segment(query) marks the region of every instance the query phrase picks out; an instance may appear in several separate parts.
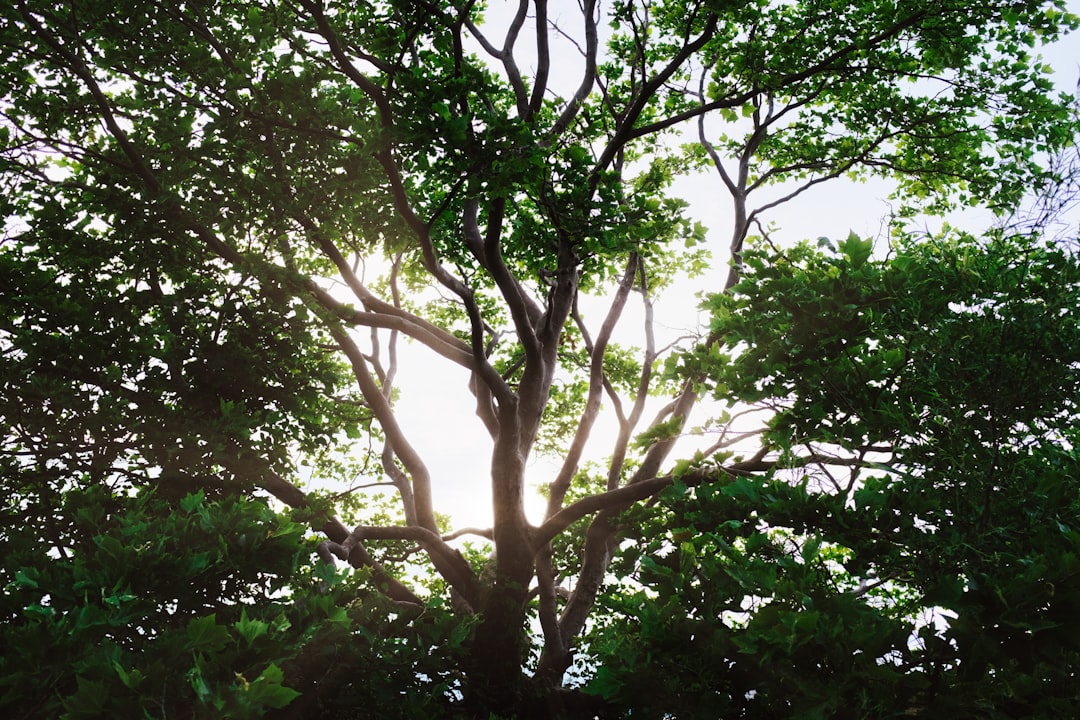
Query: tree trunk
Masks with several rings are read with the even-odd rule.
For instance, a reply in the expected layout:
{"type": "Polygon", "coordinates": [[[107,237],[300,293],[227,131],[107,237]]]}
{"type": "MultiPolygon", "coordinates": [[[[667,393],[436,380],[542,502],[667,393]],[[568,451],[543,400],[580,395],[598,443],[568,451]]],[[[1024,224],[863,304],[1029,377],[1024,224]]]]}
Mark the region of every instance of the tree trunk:
{"type": "Polygon", "coordinates": [[[481,619],[471,641],[466,678],[466,703],[476,717],[486,717],[489,712],[509,719],[518,717],[529,699],[528,680],[521,669],[526,650],[524,626],[526,593],[520,589],[522,585],[500,577],[489,592],[482,613],[481,619]]]}
{"type": "Polygon", "coordinates": [[[466,702],[474,716],[486,718],[490,712],[503,717],[520,717],[528,710],[531,683],[521,670],[527,651],[526,617],[529,586],[533,576],[533,552],[528,523],[524,513],[524,460],[519,426],[515,419],[508,418],[502,426],[493,451],[492,462],[495,562],[495,576],[490,587],[484,591],[479,623],[472,636],[466,673],[466,702]]]}

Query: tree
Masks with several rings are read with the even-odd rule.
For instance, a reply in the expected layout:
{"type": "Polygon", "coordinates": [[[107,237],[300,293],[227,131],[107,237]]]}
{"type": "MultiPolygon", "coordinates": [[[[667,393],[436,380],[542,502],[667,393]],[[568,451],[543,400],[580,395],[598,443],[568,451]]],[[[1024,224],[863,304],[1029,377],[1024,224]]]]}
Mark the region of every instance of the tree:
{"type": "Polygon", "coordinates": [[[887,263],[871,260],[871,245],[853,235],[835,255],[804,248],[770,256],[743,246],[771,209],[833,178],[883,176],[896,181],[901,219],[963,205],[1011,211],[1031,189],[1062,181],[1038,162],[1072,142],[1077,126],[1069,97],[1056,93],[1034,48],[1078,23],[1056,3],[726,2],[522,2],[503,19],[474,2],[67,2],[61,6],[19,0],[3,11],[4,307],[5,617],[7,648],[63,637],[83,661],[37,694],[13,670],[56,667],[28,650],[6,667],[3,700],[18,715],[52,712],[297,716],[378,707],[380,714],[551,717],[657,711],[689,716],[755,695],[743,713],[828,713],[847,691],[818,698],[796,677],[845,622],[863,659],[853,677],[874,677],[867,708],[937,712],[939,695],[990,703],[1068,681],[1075,645],[1028,636],[1063,625],[1076,581],[1068,563],[1076,509],[1059,468],[1070,468],[1076,328],[1057,310],[1075,299],[1075,256],[1003,235],[973,251],[974,240],[905,244],[887,263]],[[395,416],[397,352],[403,337],[467,376],[490,454],[493,525],[464,547],[432,502],[432,487],[453,469],[428,467],[395,416]],[[681,278],[708,268],[707,236],[670,189],[676,178],[710,167],[733,207],[726,290],[709,300],[714,325],[664,351],[654,340],[652,302],[681,278]],[[691,685],[681,666],[647,673],[665,693],[640,695],[641,655],[677,660],[699,644],[717,661],[717,684],[691,685]],[[707,397],[773,404],[768,433],[739,437],[707,397]],[[560,459],[539,524],[525,516],[526,462],[541,452],[560,459]],[[1023,692],[1000,680],[1006,667],[990,639],[1031,645],[1023,692]],[[586,463],[586,447],[605,400],[619,431],[601,466],[586,463]],[[920,626],[923,650],[904,652],[915,611],[939,605],[957,614],[947,629],[920,626]],[[674,451],[695,410],[720,439],[681,458],[674,451]],[[637,350],[613,342],[632,295],[646,311],[637,350]],[[1004,511],[991,510],[994,472],[1046,486],[1033,506],[1021,485],[1010,485],[1004,511]],[[962,346],[976,378],[953,377],[929,360],[962,346]],[[583,295],[610,298],[599,324],[581,310],[583,295]],[[852,473],[833,493],[818,486],[836,465],[852,473]],[[1019,371],[1040,393],[997,391],[1019,371]],[[745,622],[715,614],[753,597],[745,622]],[[389,489],[381,498],[351,488],[356,476],[389,489]],[[976,506],[982,514],[952,534],[953,517],[976,506]],[[591,683],[574,680],[575,655],[591,664],[591,683]],[[758,666],[731,662],[735,651],[758,654],[758,666]],[[667,399],[654,421],[643,420],[650,401],[667,399]],[[713,643],[687,629],[701,616],[713,643]],[[1024,606],[1036,587],[1055,600],[1024,606]],[[725,448],[759,440],[741,459],[725,448]],[[1003,578],[997,561],[1028,569],[1003,578]],[[331,572],[339,559],[357,572],[331,572]]]}

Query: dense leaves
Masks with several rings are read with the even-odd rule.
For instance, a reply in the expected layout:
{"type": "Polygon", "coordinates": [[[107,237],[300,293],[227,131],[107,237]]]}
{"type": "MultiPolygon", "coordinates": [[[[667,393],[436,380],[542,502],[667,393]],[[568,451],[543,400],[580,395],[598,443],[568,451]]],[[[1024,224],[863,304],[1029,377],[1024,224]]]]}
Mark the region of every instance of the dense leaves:
{"type": "Polygon", "coordinates": [[[594,651],[604,662],[590,688],[658,717],[704,717],[713,708],[726,708],[731,717],[875,717],[902,709],[920,716],[1057,717],[1075,705],[1080,631],[1074,611],[1080,598],[1080,514],[1076,426],[1080,393],[1080,328],[1072,310],[1080,299],[1080,264],[1074,250],[1000,235],[981,241],[952,233],[899,244],[883,261],[870,258],[870,245],[852,236],[838,250],[804,244],[783,253],[753,251],[736,292],[711,299],[715,331],[734,356],[712,366],[711,378],[723,398],[767,402],[775,412],[765,437],[778,454],[764,477],[734,475],[727,485],[670,491],[663,510],[640,511],[620,566],[625,580],[606,601],[614,614],[594,634],[594,651]]]}
{"type": "Polygon", "coordinates": [[[330,594],[293,603],[285,588],[303,579],[296,571],[307,554],[301,541],[304,527],[281,520],[262,503],[231,500],[211,502],[199,495],[189,495],[176,507],[156,499],[148,492],[132,498],[92,486],[65,491],[61,502],[50,507],[50,495],[33,502],[21,493],[21,505],[5,507],[3,541],[5,555],[2,640],[5,647],[1,701],[11,717],[82,717],[162,715],[173,716],[198,708],[202,717],[258,717],[268,708],[282,707],[296,698],[296,692],[283,686],[280,664],[308,642],[333,642],[334,627],[347,619],[330,594]],[[50,530],[44,538],[26,531],[40,525],[50,530]]]}

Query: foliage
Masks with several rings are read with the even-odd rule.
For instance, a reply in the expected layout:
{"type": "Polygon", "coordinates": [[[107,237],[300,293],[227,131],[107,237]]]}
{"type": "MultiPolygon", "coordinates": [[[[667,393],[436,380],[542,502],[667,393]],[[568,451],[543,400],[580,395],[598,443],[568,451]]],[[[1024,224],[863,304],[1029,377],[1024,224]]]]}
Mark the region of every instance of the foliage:
{"type": "Polygon", "coordinates": [[[306,557],[303,526],[287,522],[261,502],[233,499],[209,501],[200,494],[187,495],[176,508],[145,491],[134,497],[94,486],[68,489],[60,498],[19,496],[17,482],[5,489],[21,501],[4,507],[3,628],[2,703],[12,717],[173,716],[194,710],[204,717],[260,717],[267,708],[284,707],[296,697],[296,691],[282,685],[281,665],[306,643],[331,643],[347,617],[331,594],[295,602],[286,590],[293,584],[314,583],[309,565],[304,573],[299,565],[306,557]],[[37,528],[40,517],[55,534],[41,539],[24,530],[37,528]]]}
{"type": "Polygon", "coordinates": [[[552,3],[253,1],[17,0],[0,8],[0,463],[4,473],[2,711],[17,716],[335,717],[378,712],[380,717],[807,716],[862,714],[1053,711],[1073,699],[1075,543],[1075,255],[1038,239],[1056,210],[1020,232],[899,238],[909,221],[964,206],[1014,213],[1030,188],[1058,209],[1076,188],[1063,157],[1079,130],[1074,99],[1055,89],[1039,49],[1079,23],[1059,2],[979,2],[623,0],[552,3]],[[455,468],[432,466],[397,410],[410,379],[399,373],[399,353],[417,352],[465,383],[474,399],[427,431],[456,435],[473,414],[483,431],[465,441],[489,457],[490,528],[454,528],[432,489],[456,481],[455,468]],[[898,240],[884,260],[863,237],[773,251],[744,245],[776,207],[837,178],[886,178],[895,190],[898,240]],[[655,305],[705,273],[718,291],[706,301],[712,324],[667,339],[655,305]],[[712,183],[732,212],[721,244],[674,189],[688,180],[712,183]],[[526,514],[527,474],[550,466],[541,519],[526,514]]]}
{"type": "Polygon", "coordinates": [[[836,251],[804,244],[782,253],[756,251],[747,255],[747,272],[733,294],[711,297],[714,330],[733,354],[709,375],[725,398],[764,401],[777,410],[765,437],[780,453],[767,475],[733,477],[730,484],[671,491],[663,509],[637,510],[616,574],[627,579],[604,599],[612,613],[593,634],[593,651],[602,664],[590,688],[654,717],[706,717],[720,708],[730,717],[881,717],[902,709],[915,716],[1058,717],[1076,702],[1075,668],[1080,657],[1075,609],[1080,601],[1080,505],[1076,489],[1080,330],[1073,313],[1080,289],[1080,264],[1074,250],[1003,236],[981,241],[951,232],[944,236],[900,243],[883,261],[870,258],[870,245],[852,236],[836,251]]]}

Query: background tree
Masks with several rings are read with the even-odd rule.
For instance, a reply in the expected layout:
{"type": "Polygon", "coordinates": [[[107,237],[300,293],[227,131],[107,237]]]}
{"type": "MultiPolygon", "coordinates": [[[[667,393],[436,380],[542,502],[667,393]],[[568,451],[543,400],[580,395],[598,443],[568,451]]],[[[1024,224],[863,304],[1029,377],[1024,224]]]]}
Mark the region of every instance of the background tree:
{"type": "MultiPolygon", "coordinates": [[[[779,642],[782,658],[732,672],[731,685],[778,713],[793,650],[767,631],[816,621],[798,602],[832,582],[830,618],[850,613],[866,637],[879,625],[895,643],[864,648],[867,674],[903,651],[914,608],[951,608],[954,647],[924,624],[926,653],[904,658],[869,705],[889,706],[909,681],[931,708],[948,670],[988,702],[1000,688],[997,656],[984,648],[989,618],[964,588],[990,594],[992,506],[943,547],[971,547],[983,566],[956,555],[933,587],[908,577],[940,544],[955,514],[995,493],[994,473],[1017,467],[1046,478],[1050,461],[1067,464],[1072,325],[1046,308],[1068,307],[1072,255],[1006,238],[984,250],[988,266],[939,287],[923,279],[978,257],[957,240],[943,256],[907,244],[886,266],[870,261],[870,245],[849,237],[841,255],[744,256],[744,241],[770,209],[836,176],[895,178],[905,215],[979,203],[1005,213],[1049,176],[1037,158],[1071,142],[1076,128],[1069,97],[1056,94],[1034,47],[1077,23],[1056,3],[937,3],[932,9],[883,3],[526,2],[485,20],[479,3],[156,2],[42,4],[20,0],[3,11],[4,306],[3,349],[6,508],[5,629],[18,647],[51,634],[85,648],[65,622],[108,638],[115,679],[95,656],[44,696],[9,685],[2,700],[22,714],[132,702],[147,713],[311,713],[317,704],[409,712],[555,716],[653,702],[633,695],[617,636],[655,643],[657,623],[627,633],[628,606],[601,588],[631,577],[639,597],[689,603],[715,573],[750,572],[721,604],[681,610],[752,653],[779,642]],[[403,336],[467,375],[491,459],[492,528],[472,531],[489,549],[462,547],[433,503],[432,488],[453,470],[427,465],[395,415],[398,342],[403,336]],[[653,334],[652,301],[677,278],[706,268],[705,234],[669,190],[675,178],[709,166],[734,207],[727,284],[742,294],[713,301],[717,320],[698,337],[661,351],[653,334]],[[709,390],[725,400],[785,402],[747,460],[721,452],[740,437],[726,419],[714,444],[679,461],[673,449],[709,390]],[[993,333],[1035,312],[1051,366],[1048,395],[998,392],[989,405],[977,393],[1040,365],[993,333]],[[125,603],[138,562],[181,553],[181,570],[153,565],[146,609],[80,626],[92,595],[111,609],[125,603]],[[193,695],[170,683],[141,696],[132,651],[143,643],[182,667],[193,695]],[[526,463],[539,452],[561,459],[539,522],[525,516],[526,463]],[[667,550],[627,538],[679,536],[677,583],[659,588],[634,567],[675,562],[667,550]],[[925,363],[962,339],[981,378],[962,382],[925,363]],[[619,431],[601,466],[586,465],[587,446],[605,398],[619,431]],[[846,491],[824,492],[787,471],[815,464],[851,469],[846,491]],[[635,352],[612,341],[631,295],[646,309],[635,352]],[[741,632],[714,611],[737,597],[759,598],[741,632]],[[772,497],[835,509],[786,525],[772,497]],[[583,694],[570,674],[577,651],[604,668],[583,694]],[[391,490],[391,508],[348,484],[358,475],[391,490]],[[1031,308],[1027,269],[1059,293],[1031,308]],[[219,553],[190,566],[201,533],[217,534],[219,553]],[[599,324],[581,310],[584,294],[610,299],[599,324]],[[685,516],[716,511],[728,538],[685,516]],[[337,557],[360,571],[347,582],[326,571],[337,557]],[[693,558],[706,551],[718,561],[696,580],[693,558]],[[906,273],[921,280],[900,298],[889,295],[906,273]],[[668,398],[653,421],[643,421],[650,397],[668,398]],[[791,588],[761,584],[779,565],[791,588]],[[320,534],[307,545],[294,533],[297,520],[320,534]],[[945,469],[949,453],[979,481],[945,469]],[[293,606],[307,629],[278,621],[293,606]],[[291,507],[291,520],[275,519],[267,506],[291,507]],[[955,428],[938,437],[914,420],[955,428]],[[349,619],[349,640],[325,644],[349,619]],[[98,625],[134,626],[139,640],[98,625]],[[742,351],[724,363],[721,339],[742,351]],[[776,539],[788,527],[798,554],[776,539]],[[888,522],[904,532],[887,545],[888,522]],[[598,606],[604,620],[585,633],[598,606]]],[[[1062,539],[1038,536],[1009,557],[1021,565],[1062,539]]],[[[1070,578],[1036,571],[1030,583],[1067,587],[1070,578]]],[[[712,708],[713,687],[679,696],[712,708]]],[[[686,679],[661,671],[661,685],[686,679]]]]}
{"type": "Polygon", "coordinates": [[[852,237],[837,251],[802,245],[785,253],[755,251],[747,256],[747,275],[732,294],[712,298],[714,330],[736,354],[727,358],[701,353],[717,397],[763,403],[772,414],[763,442],[774,451],[720,487],[710,466],[686,469],[657,506],[636,508],[626,536],[637,540],[616,562],[621,583],[609,585],[592,642],[602,663],[593,689],[620,698],[645,716],[822,717],[892,716],[1056,717],[1076,704],[1080,632],[1072,611],[1080,600],[1076,446],[1078,326],[1071,310],[1079,287],[1076,250],[998,234],[982,240],[955,233],[902,244],[885,260],[871,260],[869,244],[852,237]]]}

